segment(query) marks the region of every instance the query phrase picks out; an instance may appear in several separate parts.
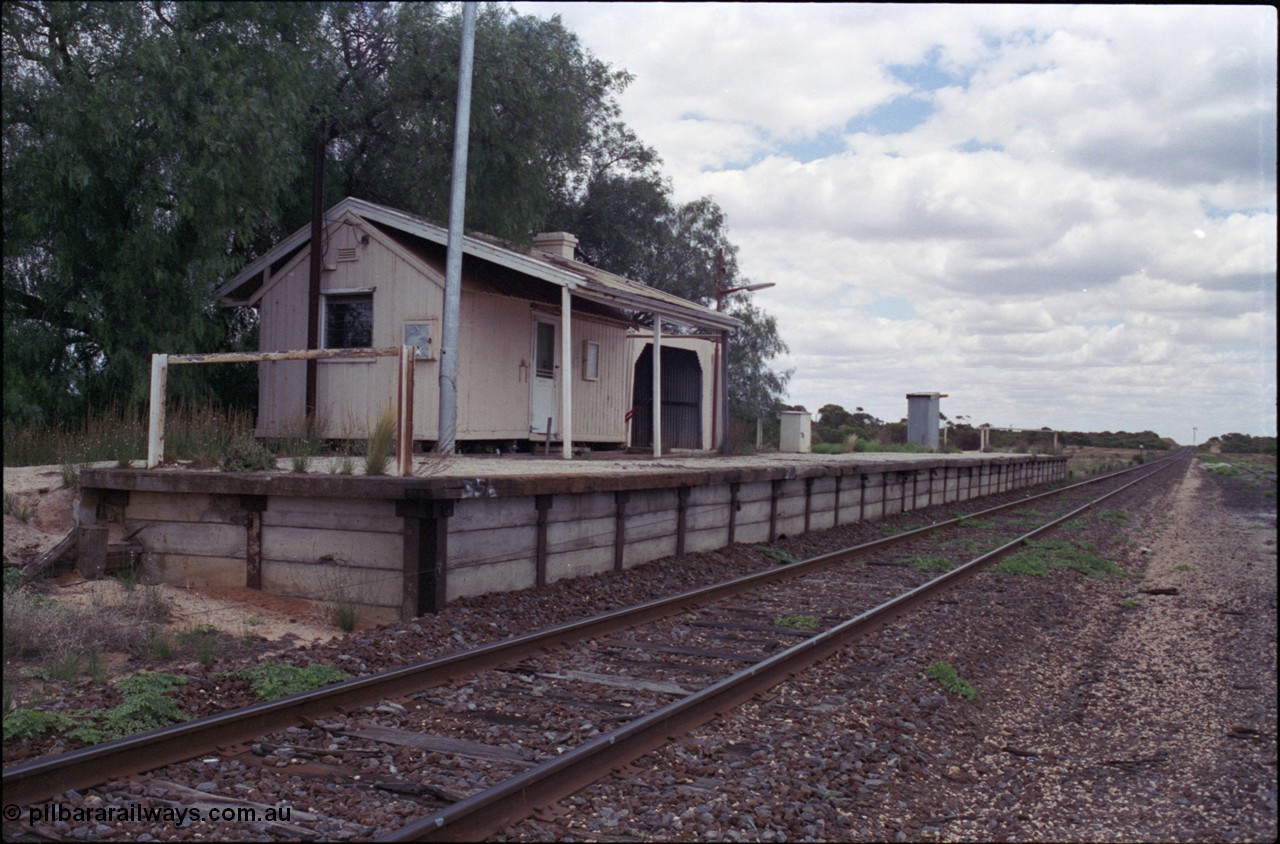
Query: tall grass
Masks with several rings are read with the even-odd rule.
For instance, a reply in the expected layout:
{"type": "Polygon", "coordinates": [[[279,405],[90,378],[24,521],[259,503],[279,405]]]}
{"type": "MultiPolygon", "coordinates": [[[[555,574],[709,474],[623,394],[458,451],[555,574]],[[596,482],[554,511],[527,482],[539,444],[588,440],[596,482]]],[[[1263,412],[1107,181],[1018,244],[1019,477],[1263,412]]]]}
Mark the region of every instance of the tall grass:
{"type": "MultiPolygon", "coordinates": [[[[6,425],[4,429],[4,466],[65,465],[107,461],[121,462],[144,459],[146,455],[148,423],[145,408],[109,407],[88,415],[78,427],[39,426],[19,429],[6,425]]],[[[236,436],[252,431],[254,420],[252,411],[225,408],[211,403],[195,404],[180,401],[166,412],[166,457],[214,464],[236,436]]]]}
{"type": "Polygon", "coordinates": [[[365,474],[370,475],[385,475],[393,451],[397,425],[397,418],[393,409],[389,405],[381,414],[369,436],[365,457],[365,474]]]}

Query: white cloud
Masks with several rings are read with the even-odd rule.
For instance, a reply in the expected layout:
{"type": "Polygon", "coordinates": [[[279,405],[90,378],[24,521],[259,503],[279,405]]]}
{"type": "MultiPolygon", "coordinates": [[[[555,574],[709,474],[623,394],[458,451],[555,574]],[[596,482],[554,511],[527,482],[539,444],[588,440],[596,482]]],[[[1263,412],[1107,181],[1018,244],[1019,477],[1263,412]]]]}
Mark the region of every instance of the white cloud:
{"type": "Polygon", "coordinates": [[[831,401],[893,419],[905,413],[905,392],[934,389],[951,393],[943,412],[994,423],[1099,430],[1152,430],[1187,441],[1193,425],[1202,433],[1276,433],[1276,11],[1270,7],[531,3],[517,8],[544,16],[556,11],[596,56],[638,77],[621,99],[624,119],[660,153],[679,201],[711,194],[725,211],[742,271],[754,281],[776,282],[756,300],[775,316],[791,352],[780,364],[794,370],[790,398],[813,409],[831,401]],[[907,99],[930,106],[922,121],[896,109],[907,99]],[[875,304],[891,297],[905,318],[885,319],[875,304]]]}

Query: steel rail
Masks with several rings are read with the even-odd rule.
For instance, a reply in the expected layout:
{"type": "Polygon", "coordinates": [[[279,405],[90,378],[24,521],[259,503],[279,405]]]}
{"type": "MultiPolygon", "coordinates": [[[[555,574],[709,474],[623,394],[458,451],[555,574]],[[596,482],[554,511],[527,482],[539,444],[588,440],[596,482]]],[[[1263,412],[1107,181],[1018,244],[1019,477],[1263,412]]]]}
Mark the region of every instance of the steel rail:
{"type": "Polygon", "coordinates": [[[51,798],[70,789],[82,789],[117,778],[159,768],[217,748],[239,744],[341,708],[352,709],[431,688],[460,676],[510,664],[536,653],[654,621],[694,605],[735,595],[758,587],[822,569],[914,539],[968,519],[980,518],[1156,465],[1146,464],[1099,476],[1019,500],[802,561],[560,625],[307,692],[222,713],[5,768],[0,783],[7,802],[25,806],[51,798]]]}
{"type": "Polygon", "coordinates": [[[596,781],[649,752],[726,713],[839,651],[852,640],[876,631],[899,616],[954,586],[1037,536],[1170,467],[1165,465],[950,571],[716,683],[591,740],[559,756],[378,839],[382,841],[481,840],[596,781]]]}

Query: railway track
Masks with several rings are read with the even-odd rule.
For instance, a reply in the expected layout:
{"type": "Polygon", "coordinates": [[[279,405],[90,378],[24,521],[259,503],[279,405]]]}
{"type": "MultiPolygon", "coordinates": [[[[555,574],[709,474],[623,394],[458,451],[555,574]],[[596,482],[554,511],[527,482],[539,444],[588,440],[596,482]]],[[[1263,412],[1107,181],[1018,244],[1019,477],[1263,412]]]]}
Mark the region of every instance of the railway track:
{"type": "Polygon", "coordinates": [[[570,793],[764,691],[947,589],[1046,532],[1187,457],[1183,455],[1141,466],[764,572],[299,695],[5,769],[4,802],[26,807],[98,785],[103,802],[133,800],[214,811],[235,809],[258,819],[258,834],[281,837],[380,837],[388,840],[481,838],[570,793]],[[297,809],[287,820],[260,820],[286,792],[297,809]],[[297,808],[298,780],[311,801],[297,808]],[[206,777],[195,789],[180,784],[206,777]]]}

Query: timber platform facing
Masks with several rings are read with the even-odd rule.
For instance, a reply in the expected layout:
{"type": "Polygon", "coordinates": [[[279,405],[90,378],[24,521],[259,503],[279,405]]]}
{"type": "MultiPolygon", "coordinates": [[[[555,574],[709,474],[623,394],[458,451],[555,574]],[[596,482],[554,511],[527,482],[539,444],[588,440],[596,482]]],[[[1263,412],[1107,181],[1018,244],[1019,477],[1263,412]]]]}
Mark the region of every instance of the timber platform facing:
{"type": "Polygon", "coordinates": [[[720,548],[739,542],[756,543],[1065,479],[1066,457],[1037,455],[856,453],[844,455],[780,454],[745,457],[679,456],[578,460],[520,457],[417,458],[418,475],[404,478],[334,474],[317,459],[310,474],[286,471],[238,473],[168,467],[149,469],[95,468],[81,471],[80,528],[107,527],[111,540],[127,537],[140,545],[145,578],[189,586],[246,586],[279,594],[356,603],[365,617],[385,621],[429,613],[462,596],[531,588],[565,578],[627,568],[662,557],[720,548]]]}

